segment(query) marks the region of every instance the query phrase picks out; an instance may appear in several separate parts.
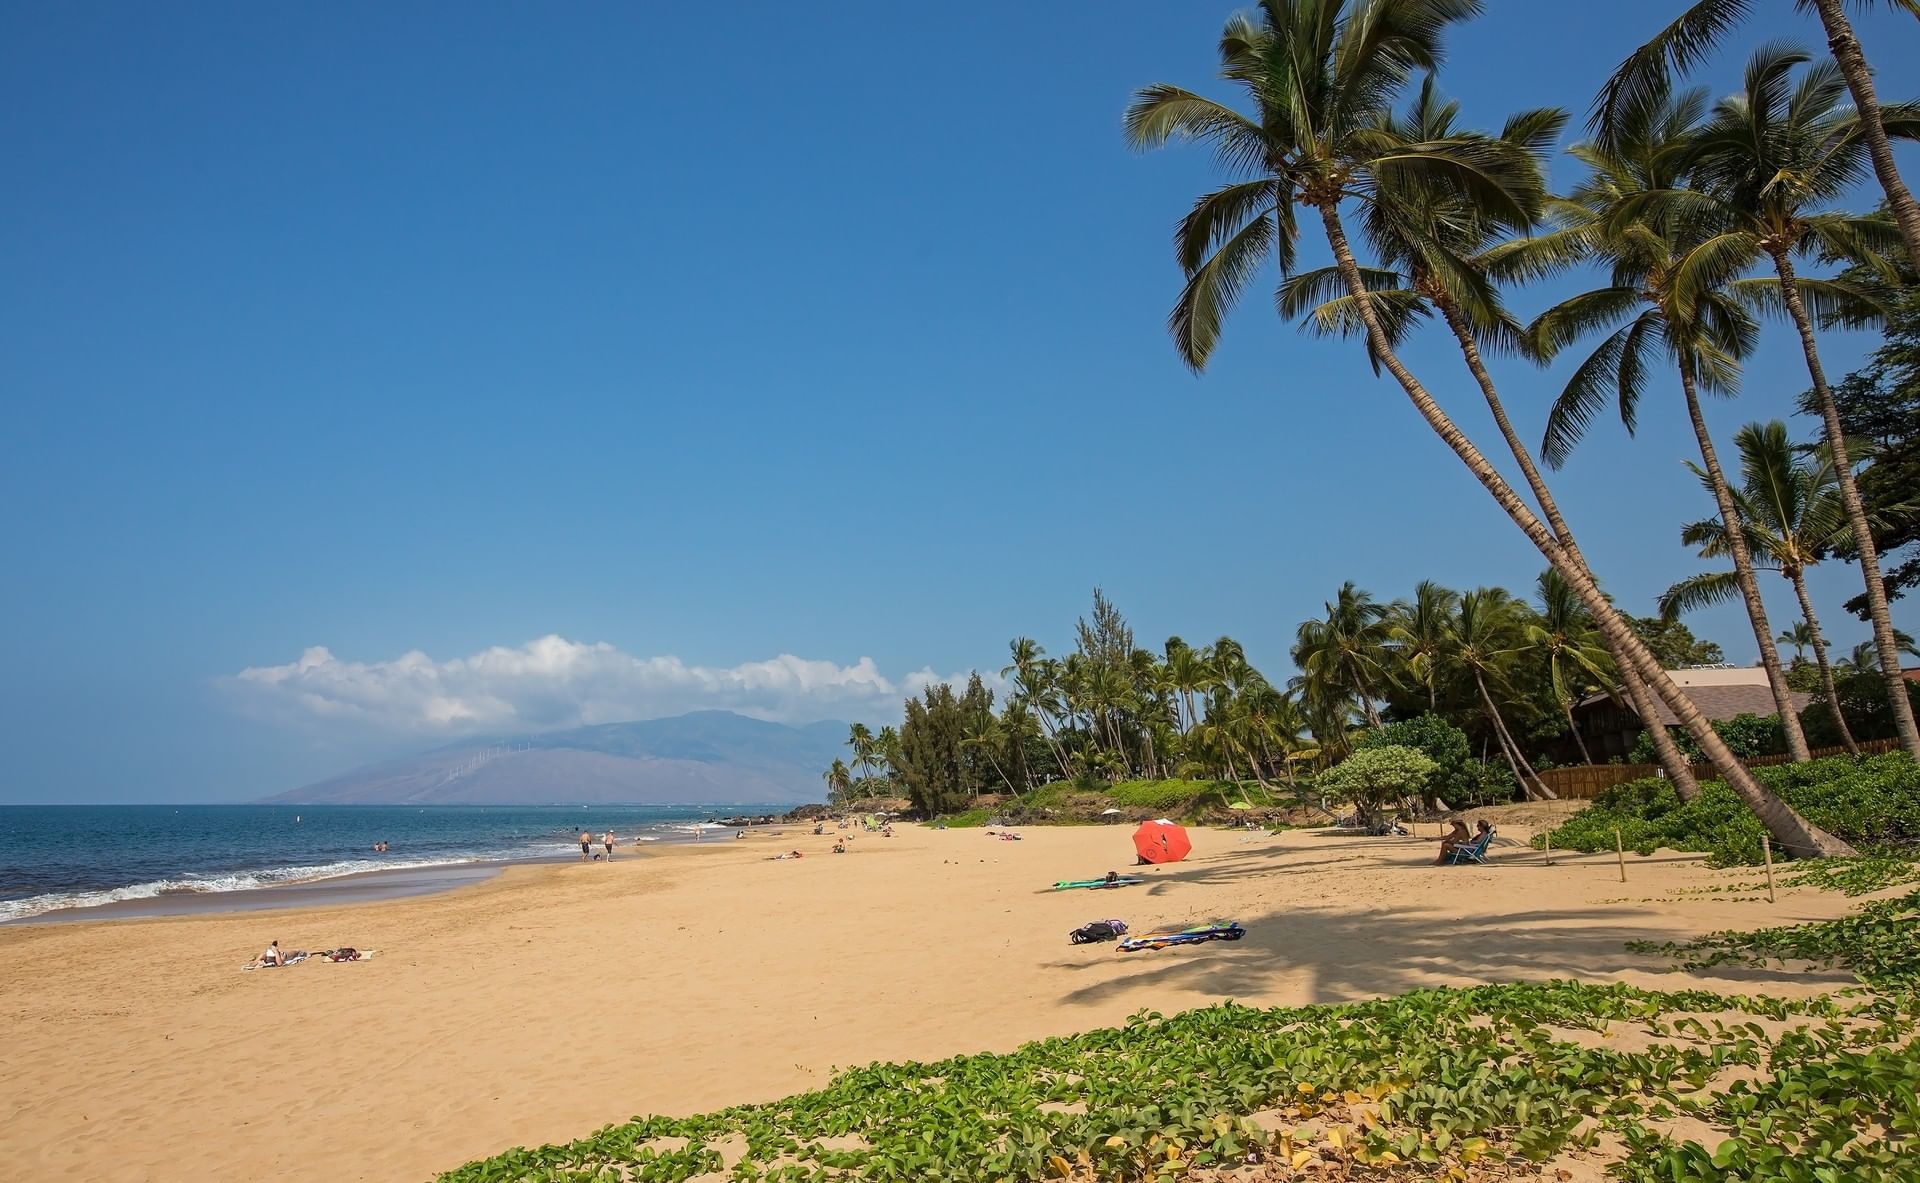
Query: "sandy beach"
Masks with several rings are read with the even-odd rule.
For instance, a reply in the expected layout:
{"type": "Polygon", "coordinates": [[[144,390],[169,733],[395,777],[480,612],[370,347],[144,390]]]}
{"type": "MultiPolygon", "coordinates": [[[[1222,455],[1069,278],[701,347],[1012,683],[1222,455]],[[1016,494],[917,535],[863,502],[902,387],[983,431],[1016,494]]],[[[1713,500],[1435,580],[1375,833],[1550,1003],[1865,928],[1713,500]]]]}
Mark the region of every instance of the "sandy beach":
{"type": "Polygon", "coordinates": [[[1564,977],[1795,994],[1831,987],[1842,975],[1739,970],[1679,976],[1622,944],[1842,915],[1854,901],[1807,890],[1782,890],[1776,905],[1747,892],[1689,894],[1758,873],[1709,870],[1687,855],[1628,856],[1625,885],[1611,856],[1543,856],[1503,841],[1490,868],[1432,868],[1433,841],[1302,831],[1270,836],[1194,830],[1194,856],[1124,890],[1051,892],[1052,881],[1128,869],[1127,827],[1028,829],[1013,843],[980,832],[901,826],[893,839],[861,834],[844,857],[807,829],[628,855],[611,863],[521,867],[445,894],[323,909],[0,927],[0,1140],[13,1180],[417,1180],[511,1146],[572,1138],[642,1112],[685,1113],[776,1097],[823,1084],[837,1066],[1010,1048],[1035,1038],[1115,1023],[1142,1007],[1168,1012],[1227,999],[1266,1005],[1337,1001],[1434,985],[1564,977]],[[1243,942],[1125,955],[1110,945],[1071,947],[1069,929],[1111,915],[1136,930],[1231,917],[1251,930],[1243,942]],[[238,968],[276,937],[285,948],[376,947],[375,960],[242,974],[238,968]],[[768,861],[777,850],[798,848],[803,860],[768,861]]]}

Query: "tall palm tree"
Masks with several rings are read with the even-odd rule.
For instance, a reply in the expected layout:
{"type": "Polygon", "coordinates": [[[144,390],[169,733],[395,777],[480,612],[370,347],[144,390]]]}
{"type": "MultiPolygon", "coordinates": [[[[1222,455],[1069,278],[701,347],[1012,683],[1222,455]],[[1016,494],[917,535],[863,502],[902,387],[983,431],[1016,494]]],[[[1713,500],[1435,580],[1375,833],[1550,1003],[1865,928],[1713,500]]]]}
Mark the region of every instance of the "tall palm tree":
{"type": "Polygon", "coordinates": [[[855,768],[861,770],[863,786],[870,777],[871,770],[877,750],[875,738],[869,727],[863,723],[855,723],[850,726],[848,744],[852,750],[854,758],[853,763],[855,768]]]}
{"type": "Polygon", "coordinates": [[[1327,701],[1342,699],[1355,703],[1372,729],[1383,724],[1375,702],[1390,682],[1389,662],[1393,635],[1387,607],[1376,603],[1370,594],[1348,581],[1339,589],[1335,600],[1325,603],[1326,618],[1301,622],[1292,655],[1306,685],[1314,688],[1309,692],[1327,701]]]}
{"type": "Polygon", "coordinates": [[[1717,225],[1676,206],[1650,204],[1648,194],[1678,191],[1686,181],[1690,138],[1706,105],[1703,92],[1692,91],[1652,106],[1627,110],[1611,151],[1589,143],[1571,150],[1590,170],[1560,211],[1565,222],[1586,227],[1594,253],[1610,270],[1608,285],[1569,298],[1542,313],[1529,329],[1539,353],[1548,358],[1587,333],[1607,334],[1573,374],[1549,415],[1542,457],[1552,466],[1563,464],[1602,404],[1612,398],[1631,433],[1657,349],[1676,370],[1688,417],[1723,521],[1729,524],[1729,552],[1791,755],[1798,762],[1810,757],[1779,658],[1734,499],[1701,407],[1700,391],[1731,395],[1738,387],[1739,359],[1750,351],[1758,329],[1730,288],[1748,257],[1717,234],[1717,225]]]}
{"type": "Polygon", "coordinates": [[[1059,774],[1064,777],[1072,775],[1065,754],[1058,740],[1054,723],[1055,708],[1059,705],[1056,666],[1045,657],[1045,650],[1030,637],[1017,637],[1009,643],[1011,663],[1000,671],[1002,677],[1012,681],[1017,698],[1030,710],[1038,722],[1056,762],[1059,774]]]}
{"type": "Polygon", "coordinates": [[[1539,574],[1536,585],[1538,602],[1535,606],[1536,618],[1525,625],[1529,645],[1547,656],[1551,690],[1585,763],[1594,763],[1572,713],[1572,705],[1597,688],[1611,691],[1617,677],[1612,657],[1588,614],[1564,578],[1551,568],[1539,574]]]}
{"type": "Polygon", "coordinates": [[[1431,580],[1421,580],[1415,587],[1412,601],[1397,601],[1389,607],[1389,631],[1398,663],[1412,682],[1427,691],[1429,712],[1438,710],[1438,660],[1446,645],[1448,631],[1459,598],[1457,593],[1431,580]]]}
{"type": "MultiPolygon", "coordinates": [[[[1843,315],[1856,323],[1884,320],[1884,310],[1851,285],[1797,275],[1792,256],[1812,254],[1856,262],[1875,262],[1889,276],[1895,274],[1876,252],[1894,243],[1885,223],[1823,208],[1847,192],[1865,169],[1862,120],[1843,106],[1844,87],[1835,63],[1822,60],[1803,71],[1796,86],[1791,84],[1795,67],[1809,61],[1807,53],[1772,44],[1757,51],[1748,64],[1742,92],[1719,101],[1691,152],[1703,192],[1686,199],[1700,205],[1699,215],[1722,227],[1716,242],[1771,260],[1778,281],[1754,280],[1744,285],[1767,303],[1784,309],[1796,326],[1833,463],[1840,503],[1852,530],[1865,584],[1868,613],[1886,672],[1897,733],[1910,754],[1920,760],[1920,732],[1904,693],[1881,569],[1833,395],[1819,355],[1812,315],[1843,315]]],[[[1910,137],[1920,130],[1920,110],[1910,106],[1885,113],[1886,130],[1910,137]]]]}
{"type": "MultiPolygon", "coordinates": [[[[1623,112],[1665,92],[1670,85],[1669,69],[1684,74],[1707,57],[1718,44],[1749,15],[1753,0],[1698,0],[1652,39],[1629,56],[1609,79],[1595,101],[1590,127],[1607,144],[1623,112]]],[[[1920,271],[1920,207],[1900,177],[1888,137],[1898,133],[1878,100],[1869,67],[1840,0],[1795,0],[1796,9],[1816,11],[1827,37],[1832,60],[1859,112],[1859,136],[1893,213],[1905,251],[1913,267],[1920,271]]],[[[1920,17],[1920,1],[1890,0],[1892,4],[1920,17]]]]}
{"type": "Polygon", "coordinates": [[[835,759],[823,775],[823,779],[826,783],[830,802],[837,803],[844,801],[852,786],[852,778],[848,768],[843,760],[835,759]]]}
{"type": "Polygon", "coordinates": [[[1531,799],[1550,799],[1557,796],[1542,783],[1512,735],[1490,689],[1489,680],[1504,689],[1508,670],[1517,654],[1527,647],[1525,627],[1518,609],[1523,608],[1502,588],[1482,588],[1460,595],[1441,660],[1470,677],[1503,754],[1524,794],[1531,799]]]}
{"type": "Polygon", "coordinates": [[[1382,175],[1432,174],[1483,202],[1496,220],[1522,229],[1532,221],[1541,200],[1537,173],[1506,150],[1469,137],[1411,145],[1379,131],[1377,117],[1415,70],[1432,70],[1441,58],[1440,37],[1449,24],[1478,13],[1478,0],[1322,0],[1316,4],[1263,0],[1257,14],[1231,17],[1220,39],[1221,75],[1241,88],[1257,110],[1253,118],[1182,88],[1160,83],[1138,91],[1125,119],[1128,138],[1136,148],[1156,148],[1177,137],[1205,142],[1239,179],[1199,199],[1176,233],[1176,249],[1189,279],[1169,323],[1188,365],[1203,368],[1225,313],[1271,252],[1284,276],[1293,270],[1296,201],[1316,210],[1371,350],[1427,424],[1575,590],[1614,650],[1671,709],[1716,769],[1782,843],[1809,854],[1844,854],[1852,848],[1806,820],[1756,782],[1603,595],[1591,574],[1581,567],[1403,363],[1368,295],[1369,285],[1345,233],[1339,207],[1348,199],[1364,200],[1382,175]]]}
{"type": "MultiPolygon", "coordinates": [[[[1432,308],[1447,325],[1551,531],[1572,563],[1592,573],[1558,504],[1506,412],[1483,356],[1487,351],[1525,352],[1530,344],[1500,300],[1497,283],[1538,277],[1567,267],[1588,252],[1584,232],[1577,227],[1520,238],[1509,238],[1497,219],[1483,216],[1472,199],[1415,175],[1395,174],[1382,178],[1363,214],[1363,227],[1379,258],[1396,270],[1367,272],[1371,299],[1395,345],[1432,308]]],[[[1545,156],[1566,119],[1563,112],[1544,108],[1509,117],[1497,141],[1517,159],[1527,162],[1544,189],[1545,156]]],[[[1404,120],[1383,117],[1382,130],[1400,140],[1434,142],[1456,135],[1457,104],[1441,99],[1429,73],[1404,120]]],[[[1308,301],[1342,291],[1338,267],[1297,275],[1279,293],[1281,315],[1296,315],[1308,301]]],[[[1682,796],[1690,799],[1697,790],[1689,763],[1665,731],[1657,731],[1653,741],[1661,766],[1682,796]]],[[[1323,331],[1364,331],[1350,295],[1336,295],[1313,309],[1311,325],[1323,331]]],[[[1615,661],[1625,692],[1642,718],[1656,713],[1652,695],[1628,662],[1615,661]]]]}
{"type": "Polygon", "coordinates": [[[899,750],[900,740],[898,732],[893,726],[889,725],[881,728],[874,738],[872,764],[880,769],[882,776],[891,779],[896,773],[899,762],[899,750]]]}
{"type": "Polygon", "coordinates": [[[989,711],[982,711],[964,720],[961,743],[963,747],[972,748],[985,754],[992,768],[1006,786],[1009,794],[1017,795],[1019,790],[1008,776],[996,754],[1005,747],[1007,736],[999,719],[989,711]]]}
{"type": "MultiPolygon", "coordinates": [[[[1848,752],[1859,755],[1843,714],[1822,631],[1806,586],[1805,573],[1829,548],[1850,543],[1853,532],[1837,490],[1831,454],[1824,446],[1803,461],[1781,420],[1744,425],[1735,438],[1741,459],[1742,485],[1736,493],[1748,547],[1758,568],[1778,570],[1793,586],[1801,611],[1805,642],[1813,650],[1827,701],[1848,752]]],[[[1731,572],[1715,571],[1683,579],[1668,589],[1658,602],[1662,614],[1669,617],[1737,595],[1731,572]]],[[[1702,558],[1723,558],[1730,553],[1726,529],[1717,518],[1690,523],[1682,530],[1682,542],[1697,547],[1702,558]]],[[[1800,644],[1799,634],[1785,633],[1789,643],[1800,644]]]]}
{"type": "Polygon", "coordinates": [[[1169,638],[1164,647],[1164,660],[1170,684],[1184,706],[1182,733],[1191,729],[1199,719],[1195,709],[1195,694],[1205,694],[1213,679],[1207,656],[1176,636],[1169,638]]]}

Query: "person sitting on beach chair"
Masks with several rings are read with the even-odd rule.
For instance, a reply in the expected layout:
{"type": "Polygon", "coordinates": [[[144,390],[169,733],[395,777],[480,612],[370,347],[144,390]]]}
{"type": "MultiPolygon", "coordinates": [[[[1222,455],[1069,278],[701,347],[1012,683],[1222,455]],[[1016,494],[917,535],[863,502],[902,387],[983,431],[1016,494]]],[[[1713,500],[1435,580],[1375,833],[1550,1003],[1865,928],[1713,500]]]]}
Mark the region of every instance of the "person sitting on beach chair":
{"type": "Polygon", "coordinates": [[[1451,829],[1439,839],[1441,848],[1434,865],[1443,865],[1449,861],[1454,850],[1473,841],[1473,836],[1462,819],[1455,818],[1452,823],[1451,829]]]}
{"type": "Polygon", "coordinates": [[[1472,841],[1457,845],[1451,849],[1446,860],[1449,865],[1476,864],[1485,865],[1487,861],[1485,856],[1495,833],[1493,828],[1482,820],[1477,834],[1472,841]]]}

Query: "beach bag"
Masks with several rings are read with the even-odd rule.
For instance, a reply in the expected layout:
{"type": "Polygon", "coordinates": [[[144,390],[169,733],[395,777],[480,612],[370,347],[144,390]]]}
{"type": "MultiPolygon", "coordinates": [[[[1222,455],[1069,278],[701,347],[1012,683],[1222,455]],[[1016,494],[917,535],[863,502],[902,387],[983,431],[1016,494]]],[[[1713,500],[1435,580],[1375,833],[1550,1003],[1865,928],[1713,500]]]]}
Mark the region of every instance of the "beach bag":
{"type": "Polygon", "coordinates": [[[1101,942],[1116,939],[1127,931],[1127,926],[1122,920],[1110,919],[1092,922],[1070,933],[1071,943],[1077,944],[1101,942]]]}

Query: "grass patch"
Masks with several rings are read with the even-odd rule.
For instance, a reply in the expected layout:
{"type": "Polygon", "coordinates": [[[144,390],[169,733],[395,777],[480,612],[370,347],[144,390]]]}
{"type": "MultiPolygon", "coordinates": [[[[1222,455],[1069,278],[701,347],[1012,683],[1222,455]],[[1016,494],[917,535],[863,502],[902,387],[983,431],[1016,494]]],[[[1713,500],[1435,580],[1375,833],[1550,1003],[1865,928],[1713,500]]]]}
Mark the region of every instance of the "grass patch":
{"type": "MultiPolygon", "coordinates": [[[[1660,847],[1707,854],[1714,866],[1760,864],[1764,827],[1723,781],[1702,781],[1697,799],[1683,803],[1667,781],[1649,778],[1610,788],[1551,833],[1555,848],[1594,852],[1612,851],[1617,827],[1625,847],[1645,855],[1660,847]]],[[[1856,760],[1844,757],[1753,769],[1755,778],[1816,824],[1864,849],[1914,849],[1920,842],[1920,769],[1902,752],[1856,760]]]]}

